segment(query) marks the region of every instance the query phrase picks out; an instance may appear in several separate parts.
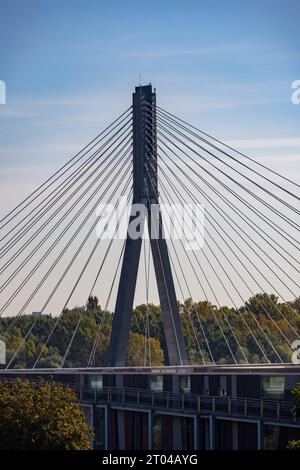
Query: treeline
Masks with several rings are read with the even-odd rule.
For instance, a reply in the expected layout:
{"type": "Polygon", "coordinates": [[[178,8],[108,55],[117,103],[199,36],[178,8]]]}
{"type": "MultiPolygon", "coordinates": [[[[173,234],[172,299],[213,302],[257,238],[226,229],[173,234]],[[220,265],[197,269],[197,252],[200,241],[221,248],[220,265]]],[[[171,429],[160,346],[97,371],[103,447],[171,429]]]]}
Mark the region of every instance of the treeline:
{"type": "MultiPolygon", "coordinates": [[[[195,364],[211,363],[212,359],[219,364],[234,363],[234,358],[239,362],[259,363],[266,361],[265,354],[271,362],[279,362],[279,355],[284,362],[290,362],[292,351],[289,345],[296,338],[293,329],[300,332],[300,297],[286,304],[280,303],[274,294],[258,294],[250,298],[238,311],[226,306],[219,308],[205,301],[194,302],[190,299],[178,304],[190,363],[195,364]]],[[[0,319],[1,338],[6,343],[7,363],[19,347],[20,350],[11,366],[17,368],[31,368],[41,353],[37,367],[60,367],[68,345],[76,328],[77,332],[64,364],[67,367],[85,367],[88,363],[93,345],[97,337],[97,345],[93,365],[104,366],[111,332],[113,313],[101,310],[97,297],[91,297],[85,311],[76,307],[70,310],[65,310],[56,328],[57,315],[44,315],[37,319],[28,314],[18,318],[6,317],[0,319]],[[35,320],[36,324],[24,344],[23,339],[35,320]],[[53,328],[53,333],[46,347],[44,345],[53,328]]],[[[162,365],[167,363],[166,351],[162,320],[159,306],[151,304],[137,306],[133,312],[128,353],[127,364],[141,366],[149,363],[150,356],[152,365],[162,365]],[[148,320],[150,335],[146,335],[146,325],[148,320]]]]}

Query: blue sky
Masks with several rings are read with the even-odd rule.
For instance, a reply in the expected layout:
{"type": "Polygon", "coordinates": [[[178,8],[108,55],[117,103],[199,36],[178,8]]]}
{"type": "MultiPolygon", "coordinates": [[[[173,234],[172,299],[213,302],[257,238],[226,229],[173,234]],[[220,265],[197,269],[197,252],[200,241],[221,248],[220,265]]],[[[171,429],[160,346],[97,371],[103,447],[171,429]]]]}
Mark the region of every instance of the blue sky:
{"type": "Polygon", "coordinates": [[[291,85],[293,80],[300,80],[300,37],[299,32],[300,0],[239,0],[155,0],[151,2],[130,0],[97,1],[61,0],[42,1],[32,0],[0,0],[0,79],[7,83],[7,105],[0,105],[0,215],[2,216],[97,134],[106,125],[131,103],[131,94],[141,75],[142,83],[152,82],[157,89],[158,104],[221,139],[229,142],[264,163],[298,181],[300,176],[300,107],[291,103],[291,85]]]}
{"type": "Polygon", "coordinates": [[[130,103],[132,89],[138,83],[140,73],[143,83],[151,82],[157,87],[159,104],[225,140],[237,141],[244,140],[269,139],[269,144],[259,148],[257,140],[248,151],[259,158],[268,154],[298,157],[300,146],[291,145],[287,139],[299,137],[299,107],[291,104],[291,82],[300,78],[299,1],[190,1],[167,0],[150,2],[129,0],[125,1],[32,1],[1,0],[0,57],[0,78],[7,84],[7,104],[0,106],[1,165],[7,174],[12,166],[25,167],[35,166],[40,178],[34,179],[35,172],[32,167],[32,180],[19,190],[23,192],[49,173],[51,168],[63,162],[121,110],[130,103]],[[280,139],[272,149],[270,139],[280,139]]]}

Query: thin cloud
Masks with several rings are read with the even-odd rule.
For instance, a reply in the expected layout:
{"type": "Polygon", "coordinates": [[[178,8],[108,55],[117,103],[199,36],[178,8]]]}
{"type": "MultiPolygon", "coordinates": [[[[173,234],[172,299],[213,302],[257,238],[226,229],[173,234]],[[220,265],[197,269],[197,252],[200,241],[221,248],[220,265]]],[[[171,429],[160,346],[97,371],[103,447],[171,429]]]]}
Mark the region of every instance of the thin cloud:
{"type": "Polygon", "coordinates": [[[123,50],[111,49],[108,53],[108,49],[102,47],[96,48],[92,48],[88,46],[80,46],[76,47],[76,52],[83,53],[76,57],[80,60],[88,61],[89,60],[110,59],[135,59],[143,60],[190,56],[213,55],[222,55],[230,53],[238,53],[254,47],[247,45],[231,45],[215,45],[202,47],[182,48],[164,48],[158,47],[150,50],[140,49],[142,50],[130,49],[123,50]]]}
{"type": "Polygon", "coordinates": [[[284,164],[284,166],[287,162],[292,163],[300,163],[300,152],[297,154],[291,154],[273,155],[275,154],[269,155],[263,155],[261,156],[256,154],[256,159],[260,161],[260,162],[273,163],[275,162],[284,164]]]}
{"type": "Polygon", "coordinates": [[[292,137],[290,138],[279,138],[257,139],[250,139],[230,140],[225,143],[228,145],[238,148],[269,148],[296,147],[294,146],[300,147],[300,137],[292,137]]]}

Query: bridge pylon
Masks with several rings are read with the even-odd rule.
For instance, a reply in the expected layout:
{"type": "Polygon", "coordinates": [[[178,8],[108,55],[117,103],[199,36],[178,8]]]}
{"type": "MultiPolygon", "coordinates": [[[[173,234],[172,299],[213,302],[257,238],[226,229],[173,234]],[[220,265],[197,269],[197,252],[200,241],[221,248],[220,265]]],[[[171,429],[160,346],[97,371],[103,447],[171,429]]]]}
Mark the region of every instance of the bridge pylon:
{"type": "MultiPolygon", "coordinates": [[[[157,144],[156,121],[156,93],[152,91],[152,84],[145,86],[137,86],[133,95],[133,205],[138,204],[146,209],[140,211],[138,218],[140,226],[139,234],[143,234],[145,218],[147,218],[152,257],[160,302],[169,365],[181,365],[188,364],[187,354],[179,314],[175,289],[167,245],[163,230],[163,225],[159,202],[157,175],[157,144]]],[[[137,218],[134,208],[130,216],[115,308],[107,362],[108,367],[121,367],[125,365],[126,361],[132,311],[142,243],[142,236],[133,237],[129,227],[137,218]]]]}

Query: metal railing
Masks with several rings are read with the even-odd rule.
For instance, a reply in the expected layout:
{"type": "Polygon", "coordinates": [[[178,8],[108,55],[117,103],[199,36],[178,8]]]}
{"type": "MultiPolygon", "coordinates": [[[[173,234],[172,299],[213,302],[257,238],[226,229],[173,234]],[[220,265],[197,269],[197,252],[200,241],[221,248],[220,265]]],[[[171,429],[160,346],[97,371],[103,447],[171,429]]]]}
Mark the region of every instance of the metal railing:
{"type": "MultiPolygon", "coordinates": [[[[300,418],[295,415],[293,402],[280,401],[273,399],[260,399],[225,396],[215,396],[199,395],[187,393],[177,393],[165,391],[152,391],[147,389],[123,387],[122,388],[112,387],[104,387],[100,389],[94,388],[88,385],[57,382],[64,387],[70,388],[77,394],[79,402],[98,404],[105,404],[113,406],[123,406],[129,408],[138,408],[163,412],[209,416],[229,416],[251,420],[259,420],[277,422],[292,423],[300,426],[300,418]]],[[[29,380],[37,383],[41,382],[39,378],[30,378],[29,380]]],[[[0,378],[0,381],[5,380],[17,380],[12,378],[8,379],[0,378]]]]}
{"type": "Polygon", "coordinates": [[[80,400],[84,401],[136,408],[153,409],[156,411],[160,411],[189,414],[228,416],[257,420],[258,419],[282,422],[292,422],[300,425],[300,417],[296,417],[294,411],[294,405],[292,402],[278,401],[271,399],[258,399],[237,397],[221,396],[210,396],[180,393],[152,391],[146,389],[132,388],[123,388],[105,387],[100,390],[93,390],[87,386],[78,386],[79,396],[80,400]]]}

